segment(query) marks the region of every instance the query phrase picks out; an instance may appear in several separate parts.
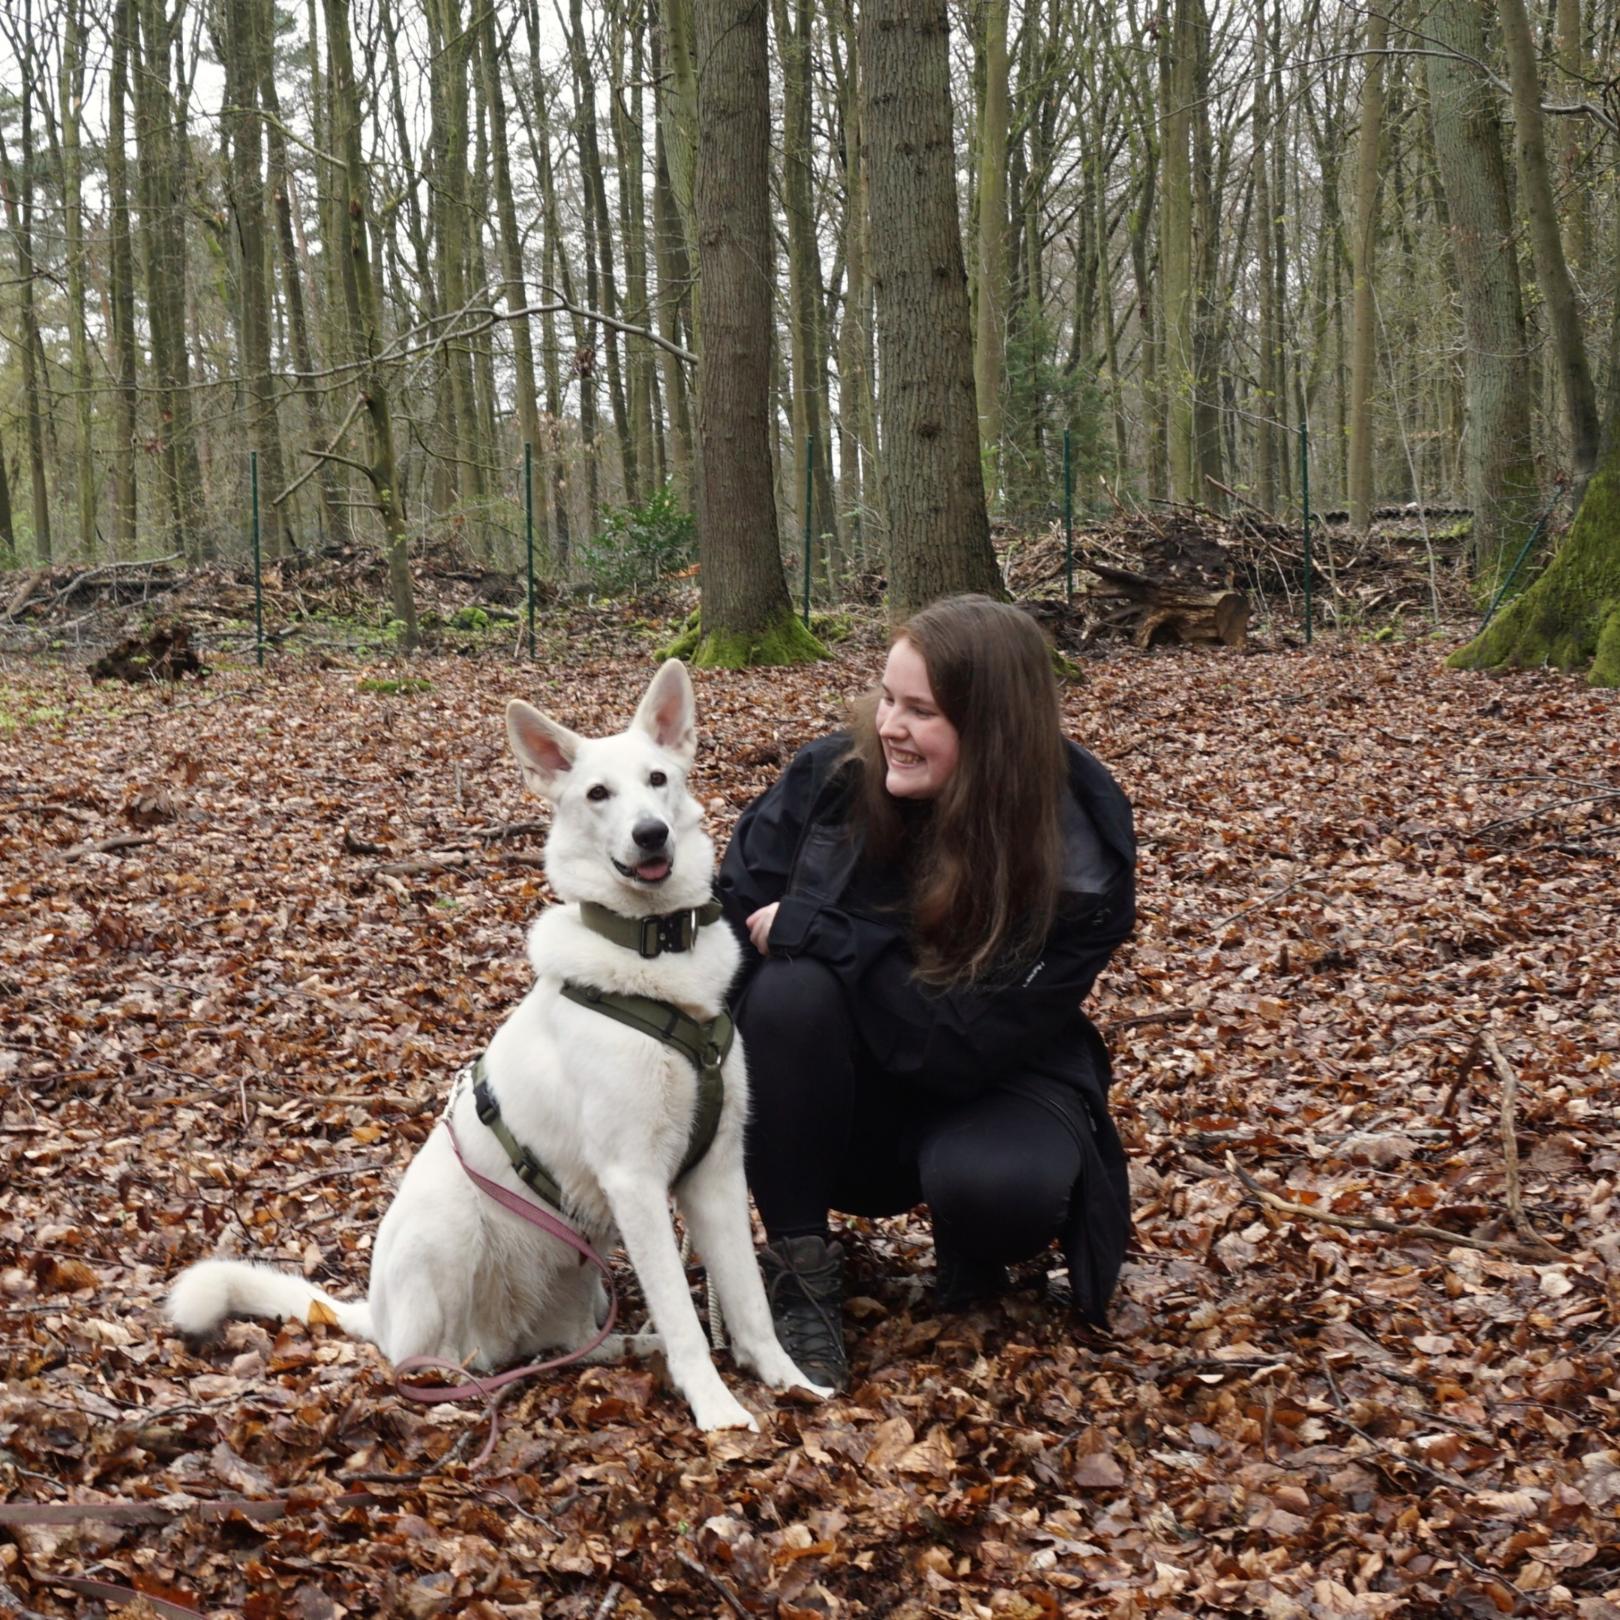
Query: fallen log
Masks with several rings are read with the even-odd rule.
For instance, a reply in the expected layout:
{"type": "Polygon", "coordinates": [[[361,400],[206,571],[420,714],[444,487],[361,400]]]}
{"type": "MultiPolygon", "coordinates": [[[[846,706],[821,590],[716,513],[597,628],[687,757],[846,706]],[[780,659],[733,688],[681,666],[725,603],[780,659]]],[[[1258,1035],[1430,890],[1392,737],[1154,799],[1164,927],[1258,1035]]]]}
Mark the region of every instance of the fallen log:
{"type": "Polygon", "coordinates": [[[1123,597],[1132,604],[1135,620],[1133,638],[1136,646],[1144,648],[1157,642],[1220,643],[1240,650],[1245,644],[1250,607],[1243,593],[1228,588],[1212,589],[1181,582],[1160,580],[1133,571],[1091,561],[1084,566],[1104,580],[1112,588],[1105,594],[1123,597]]]}

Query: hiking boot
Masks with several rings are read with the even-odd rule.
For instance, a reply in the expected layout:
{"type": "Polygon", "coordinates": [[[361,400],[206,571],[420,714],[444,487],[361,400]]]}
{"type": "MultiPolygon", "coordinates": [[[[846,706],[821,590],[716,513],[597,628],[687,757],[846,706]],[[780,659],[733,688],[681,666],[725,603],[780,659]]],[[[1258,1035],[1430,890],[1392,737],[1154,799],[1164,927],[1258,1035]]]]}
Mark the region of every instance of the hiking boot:
{"type": "Polygon", "coordinates": [[[959,1256],[936,1246],[935,1302],[938,1308],[949,1311],[964,1310],[993,1299],[1005,1292],[1009,1281],[1006,1267],[998,1263],[959,1256]]]}
{"type": "Polygon", "coordinates": [[[844,1287],[844,1255],[841,1246],[813,1234],[778,1239],[760,1250],[760,1263],[774,1324],[780,1344],[805,1375],[814,1382],[842,1392],[848,1386],[849,1372],[841,1321],[844,1287]]]}

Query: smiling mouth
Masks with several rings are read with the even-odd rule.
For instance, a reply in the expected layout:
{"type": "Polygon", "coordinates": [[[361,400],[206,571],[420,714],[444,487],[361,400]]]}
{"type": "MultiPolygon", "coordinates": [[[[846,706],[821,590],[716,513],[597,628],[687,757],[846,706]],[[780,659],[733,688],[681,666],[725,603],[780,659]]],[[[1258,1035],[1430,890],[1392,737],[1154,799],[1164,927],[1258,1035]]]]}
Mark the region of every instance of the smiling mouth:
{"type": "Polygon", "coordinates": [[[887,757],[890,765],[899,768],[911,768],[922,765],[924,761],[921,755],[911,754],[899,751],[891,750],[887,757]]]}
{"type": "Polygon", "coordinates": [[[667,879],[673,870],[673,862],[668,855],[647,858],[632,867],[613,860],[613,864],[620,875],[627,879],[649,885],[656,885],[667,879]]]}

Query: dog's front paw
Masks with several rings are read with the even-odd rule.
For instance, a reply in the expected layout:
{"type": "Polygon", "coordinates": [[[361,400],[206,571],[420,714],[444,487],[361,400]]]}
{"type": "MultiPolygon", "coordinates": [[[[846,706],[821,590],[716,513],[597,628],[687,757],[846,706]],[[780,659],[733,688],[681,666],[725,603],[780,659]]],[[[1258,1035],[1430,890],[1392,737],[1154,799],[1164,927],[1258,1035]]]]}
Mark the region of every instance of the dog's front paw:
{"type": "Polygon", "coordinates": [[[722,1390],[718,1396],[701,1398],[692,1402],[694,1416],[698,1429],[707,1432],[726,1429],[743,1429],[758,1432],[757,1420],[728,1392],[722,1390]]]}

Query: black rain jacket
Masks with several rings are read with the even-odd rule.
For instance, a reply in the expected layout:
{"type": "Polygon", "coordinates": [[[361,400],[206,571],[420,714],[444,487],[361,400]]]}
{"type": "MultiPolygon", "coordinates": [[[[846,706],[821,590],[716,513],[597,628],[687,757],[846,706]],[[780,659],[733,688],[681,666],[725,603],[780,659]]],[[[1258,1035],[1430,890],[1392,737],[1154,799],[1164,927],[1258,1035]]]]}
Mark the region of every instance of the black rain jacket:
{"type": "Polygon", "coordinates": [[[744,925],[753,910],[779,901],[769,941],[772,955],[810,957],[825,963],[843,983],[861,1036],[881,1068],[945,1100],[972,1098],[990,1086],[1030,1075],[1059,1080],[1080,1094],[1083,1109],[1062,1111],[1066,1125],[1079,1113],[1082,1167],[1062,1236],[1076,1306],[1087,1320],[1103,1326],[1130,1232],[1126,1159],[1106,1106],[1112,1070],[1105,1044],[1080,1007],[1101,969],[1134,925],[1136,846],[1130,804],[1105,767],[1085,749],[1067,742],[1070,796],[1064,814],[1065,874],[1056,918],[1039,959],[1004,981],[945,991],[917,982],[902,911],[877,886],[846,823],[857,764],[844,763],[849,739],[840,732],[802,748],[774,786],[743,812],[722,863],[718,894],[744,948],[744,966],[733,1000],[761,964],[744,925]]]}

